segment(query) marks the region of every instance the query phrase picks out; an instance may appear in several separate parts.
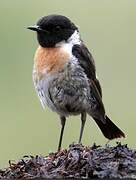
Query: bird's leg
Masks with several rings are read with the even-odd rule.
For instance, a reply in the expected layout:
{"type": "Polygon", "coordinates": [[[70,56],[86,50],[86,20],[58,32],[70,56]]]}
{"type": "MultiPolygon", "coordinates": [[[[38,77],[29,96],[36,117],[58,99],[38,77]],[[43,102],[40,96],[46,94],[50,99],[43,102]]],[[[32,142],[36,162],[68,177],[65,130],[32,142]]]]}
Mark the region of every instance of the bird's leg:
{"type": "Polygon", "coordinates": [[[81,113],[81,123],[80,134],[78,143],[82,143],[81,142],[82,137],[85,124],[86,120],[86,112],[82,112],[84,113],[81,113]]]}
{"type": "Polygon", "coordinates": [[[58,152],[61,148],[62,141],[64,130],[66,120],[65,116],[61,116],[60,118],[61,122],[61,130],[59,142],[58,148],[58,152]]]}

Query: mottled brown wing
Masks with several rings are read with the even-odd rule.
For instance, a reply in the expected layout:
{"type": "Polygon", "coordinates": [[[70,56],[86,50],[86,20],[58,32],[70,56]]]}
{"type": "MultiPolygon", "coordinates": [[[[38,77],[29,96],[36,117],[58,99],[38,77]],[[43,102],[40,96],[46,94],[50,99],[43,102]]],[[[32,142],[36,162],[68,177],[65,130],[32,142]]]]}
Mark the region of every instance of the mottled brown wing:
{"type": "Polygon", "coordinates": [[[101,86],[98,79],[95,78],[93,81],[94,81],[96,88],[97,86],[97,90],[98,90],[101,97],[102,99],[102,91],[101,86]]]}
{"type": "Polygon", "coordinates": [[[79,63],[84,70],[84,71],[86,74],[90,82],[90,88],[93,93],[95,98],[96,98],[97,102],[97,106],[99,109],[99,111],[103,114],[101,115],[105,115],[105,111],[104,106],[102,100],[102,92],[100,84],[96,77],[96,73],[94,60],[91,54],[88,50],[86,46],[83,44],[79,45],[74,45],[72,51],[73,55],[78,59],[79,63]]]}
{"type": "Polygon", "coordinates": [[[75,45],[73,48],[73,53],[78,59],[79,63],[84,70],[90,82],[90,89],[91,93],[90,94],[95,97],[96,102],[96,108],[95,110],[99,116],[93,116],[93,118],[102,132],[105,137],[111,140],[111,139],[125,137],[125,135],[105,114],[105,111],[104,106],[102,100],[102,92],[100,84],[97,78],[96,77],[95,70],[95,66],[94,61],[92,56],[84,44],[80,45],[75,45]]]}

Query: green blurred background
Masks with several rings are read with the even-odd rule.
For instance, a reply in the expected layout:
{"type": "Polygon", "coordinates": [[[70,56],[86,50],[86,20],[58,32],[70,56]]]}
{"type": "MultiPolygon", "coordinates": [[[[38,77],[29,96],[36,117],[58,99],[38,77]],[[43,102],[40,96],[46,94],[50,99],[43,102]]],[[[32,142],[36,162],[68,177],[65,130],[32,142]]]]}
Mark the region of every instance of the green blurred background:
{"type": "MultiPolygon", "coordinates": [[[[70,17],[80,29],[82,37],[93,55],[96,62],[98,76],[101,82],[103,89],[103,99],[108,115],[113,119],[115,123],[125,131],[127,137],[123,142],[134,148],[136,147],[135,141],[136,115],[135,105],[136,95],[136,75],[135,71],[136,65],[136,0],[67,0],[37,0],[0,0],[0,167],[6,166],[9,159],[11,160],[20,158],[24,155],[30,155],[40,154],[44,155],[51,151],[55,151],[57,147],[60,129],[59,119],[57,115],[51,112],[48,108],[44,111],[41,106],[34,89],[32,79],[33,56],[38,44],[36,38],[35,34],[27,30],[26,27],[35,23],[39,17],[50,14],[61,14],[70,17]]],[[[92,145],[94,141],[98,144],[104,145],[107,141],[102,135],[100,131],[90,117],[88,117],[83,138],[83,144],[88,145],[92,145]]],[[[69,144],[78,140],[80,124],[80,117],[76,116],[68,119],[66,126],[63,142],[63,147],[67,148],[69,144]]],[[[110,142],[115,144],[116,141],[110,142]]]]}

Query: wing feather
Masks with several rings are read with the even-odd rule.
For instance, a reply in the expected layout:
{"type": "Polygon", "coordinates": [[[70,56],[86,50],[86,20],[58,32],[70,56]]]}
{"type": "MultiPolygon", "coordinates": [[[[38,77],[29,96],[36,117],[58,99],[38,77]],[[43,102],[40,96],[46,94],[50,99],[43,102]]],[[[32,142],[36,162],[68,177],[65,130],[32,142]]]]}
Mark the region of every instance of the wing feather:
{"type": "Polygon", "coordinates": [[[95,97],[97,105],[97,109],[100,113],[102,116],[103,118],[105,115],[105,111],[104,106],[102,100],[102,92],[100,84],[97,78],[96,77],[96,72],[94,60],[91,54],[87,48],[84,44],[80,44],[82,45],[74,45],[72,51],[73,55],[75,55],[79,62],[79,63],[84,70],[84,71],[86,74],[88,78],[90,83],[90,87],[91,93],[93,93],[94,98],[95,97]]]}

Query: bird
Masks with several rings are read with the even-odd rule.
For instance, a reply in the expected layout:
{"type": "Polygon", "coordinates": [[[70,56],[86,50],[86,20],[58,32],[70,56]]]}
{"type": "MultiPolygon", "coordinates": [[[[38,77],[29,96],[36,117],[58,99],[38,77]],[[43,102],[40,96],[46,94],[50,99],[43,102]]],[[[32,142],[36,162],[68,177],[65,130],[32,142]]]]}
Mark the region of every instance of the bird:
{"type": "Polygon", "coordinates": [[[27,27],[30,30],[36,32],[39,46],[36,51],[34,56],[33,77],[34,86],[37,93],[39,97],[41,103],[44,108],[47,106],[53,111],[59,115],[61,124],[60,136],[58,146],[58,151],[61,150],[62,141],[63,137],[66,120],[69,116],[81,115],[81,123],[80,132],[79,136],[78,143],[82,143],[81,142],[87,116],[88,114],[96,123],[105,137],[110,140],[117,138],[121,138],[125,136],[124,132],[117,127],[107,115],[105,111],[104,105],[102,99],[102,89],[96,73],[96,68],[94,59],[91,53],[88,49],[81,37],[78,27],[67,17],[62,15],[52,14],[40,18],[35,25],[27,27]]]}

